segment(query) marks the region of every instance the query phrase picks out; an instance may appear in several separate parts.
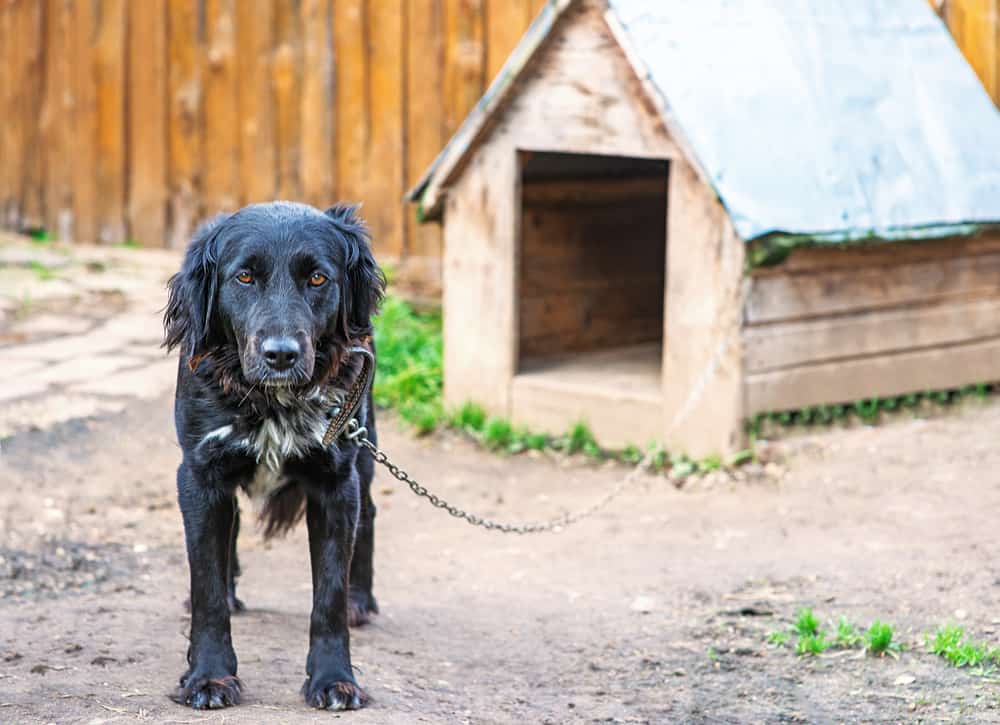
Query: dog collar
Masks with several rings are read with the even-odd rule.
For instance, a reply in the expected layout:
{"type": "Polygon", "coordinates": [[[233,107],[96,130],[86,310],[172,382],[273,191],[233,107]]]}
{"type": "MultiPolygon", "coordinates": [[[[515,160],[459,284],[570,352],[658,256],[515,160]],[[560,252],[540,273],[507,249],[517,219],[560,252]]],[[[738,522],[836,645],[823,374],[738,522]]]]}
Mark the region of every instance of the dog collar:
{"type": "Polygon", "coordinates": [[[355,346],[347,349],[346,354],[359,354],[362,359],[362,367],[360,372],[352,385],[345,395],[341,403],[330,411],[331,419],[322,440],[322,446],[328,447],[341,437],[351,421],[353,420],[366,397],[374,375],[375,367],[375,359],[373,353],[365,347],[355,346]]]}

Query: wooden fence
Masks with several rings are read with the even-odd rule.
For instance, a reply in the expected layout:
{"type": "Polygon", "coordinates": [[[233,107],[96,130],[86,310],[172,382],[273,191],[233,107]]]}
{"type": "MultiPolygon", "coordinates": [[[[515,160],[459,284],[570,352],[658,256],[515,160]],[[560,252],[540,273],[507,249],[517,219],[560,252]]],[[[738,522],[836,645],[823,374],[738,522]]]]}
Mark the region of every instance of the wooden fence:
{"type": "MultiPolygon", "coordinates": [[[[60,239],[118,243],[131,238],[146,246],[182,246],[199,218],[249,202],[279,197],[324,205],[335,199],[362,200],[381,257],[398,260],[401,277],[429,281],[437,277],[441,240],[437,225],[418,226],[400,199],[472,107],[545,0],[0,0],[0,225],[15,229],[44,228],[60,239]]],[[[997,0],[932,0],[995,99],[999,95],[997,0]]]]}

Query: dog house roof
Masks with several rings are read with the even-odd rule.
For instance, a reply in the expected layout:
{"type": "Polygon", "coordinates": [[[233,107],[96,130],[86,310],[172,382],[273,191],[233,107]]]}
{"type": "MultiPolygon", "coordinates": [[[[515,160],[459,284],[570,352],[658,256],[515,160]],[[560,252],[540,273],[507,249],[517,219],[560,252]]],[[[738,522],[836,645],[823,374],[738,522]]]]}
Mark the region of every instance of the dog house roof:
{"type": "MultiPolygon", "coordinates": [[[[763,237],[838,242],[868,238],[905,239],[973,233],[982,225],[1000,223],[1000,116],[941,22],[923,0],[607,0],[606,20],[672,135],[726,208],[738,233],[747,241],[763,237]]],[[[489,118],[501,111],[518,78],[531,71],[531,60],[575,0],[554,0],[540,13],[478,105],[407,197],[420,203],[424,219],[441,214],[442,192],[461,171],[466,158],[490,130],[489,118]]]]}

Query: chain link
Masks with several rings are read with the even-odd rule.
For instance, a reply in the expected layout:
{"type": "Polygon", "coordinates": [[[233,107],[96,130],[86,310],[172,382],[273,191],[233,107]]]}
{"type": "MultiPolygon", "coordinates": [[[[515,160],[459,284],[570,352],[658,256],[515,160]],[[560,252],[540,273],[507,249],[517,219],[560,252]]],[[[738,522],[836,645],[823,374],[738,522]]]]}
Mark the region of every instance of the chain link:
{"type": "Polygon", "coordinates": [[[370,452],[377,463],[383,466],[399,481],[406,484],[414,494],[427,500],[432,506],[447,511],[451,516],[461,519],[474,526],[503,533],[526,534],[556,531],[593,515],[608,505],[638,479],[639,475],[648,469],[655,455],[655,451],[648,452],[641,462],[624,477],[603,497],[587,508],[573,512],[542,522],[533,522],[518,524],[499,522],[476,515],[456,507],[432,492],[410,477],[408,473],[388,459],[388,455],[368,439],[367,430],[352,419],[348,424],[347,438],[370,452]]]}

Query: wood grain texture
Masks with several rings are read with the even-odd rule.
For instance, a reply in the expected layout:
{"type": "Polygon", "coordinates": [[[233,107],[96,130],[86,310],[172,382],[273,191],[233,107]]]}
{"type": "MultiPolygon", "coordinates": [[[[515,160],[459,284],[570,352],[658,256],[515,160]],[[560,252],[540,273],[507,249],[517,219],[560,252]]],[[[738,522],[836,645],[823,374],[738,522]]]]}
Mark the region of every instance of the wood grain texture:
{"type": "Polygon", "coordinates": [[[147,0],[131,4],[128,22],[128,119],[129,133],[128,156],[128,213],[129,235],[143,246],[166,246],[167,176],[167,98],[167,8],[165,0],[147,0]]]}
{"type": "Polygon", "coordinates": [[[72,220],[72,165],[73,155],[72,132],[73,93],[72,84],[73,13],[72,0],[46,0],[45,13],[44,48],[60,47],[67,50],[62,54],[47,54],[45,66],[44,95],[39,123],[43,153],[44,203],[44,227],[59,240],[71,241],[73,237],[72,220]]]}
{"type": "Polygon", "coordinates": [[[301,0],[300,11],[303,48],[301,118],[301,162],[300,166],[303,201],[325,209],[333,200],[333,122],[332,115],[333,93],[333,60],[331,50],[331,8],[329,0],[301,0]]]}
{"type": "Polygon", "coordinates": [[[97,241],[96,200],[96,190],[93,177],[97,156],[97,128],[96,87],[93,69],[93,44],[94,28],[93,3],[74,2],[73,41],[74,65],[72,71],[73,95],[72,140],[74,149],[72,176],[73,198],[73,219],[74,241],[93,243],[97,241]]]}
{"type": "MultiPolygon", "coordinates": [[[[0,125],[0,157],[6,161],[0,164],[0,225],[12,227],[11,215],[15,205],[17,183],[13,160],[15,156],[19,133],[17,126],[9,121],[0,125]]],[[[0,107],[11,108],[14,101],[15,44],[11,42],[0,43],[0,107]]],[[[0,38],[12,38],[14,12],[12,3],[0,3],[0,38]]]]}
{"type": "Polygon", "coordinates": [[[954,388],[1000,378],[1000,339],[993,338],[966,343],[806,366],[790,370],[752,374],[747,377],[746,387],[747,415],[768,411],[796,409],[812,405],[849,402],[866,398],[899,395],[916,391],[954,388]]]}
{"type": "Polygon", "coordinates": [[[12,165],[8,170],[11,188],[6,211],[6,223],[12,228],[35,228],[43,225],[43,162],[38,121],[41,108],[43,77],[41,48],[43,44],[42,4],[36,0],[20,0],[9,4],[9,33],[7,37],[10,93],[4,124],[8,126],[9,139],[5,145],[8,156],[3,163],[12,165]]]}
{"type": "Polygon", "coordinates": [[[492,82],[532,20],[534,13],[531,0],[488,0],[486,16],[486,46],[487,50],[486,69],[486,83],[492,82]]]}
{"type": "MultiPolygon", "coordinates": [[[[406,117],[405,121],[406,143],[406,188],[413,187],[447,141],[444,108],[444,0],[406,0],[406,117]]],[[[397,280],[410,289],[410,293],[434,299],[440,297],[442,234],[440,224],[419,224],[416,209],[411,206],[404,209],[405,237],[404,260],[397,271],[397,280]]]]}
{"type": "Polygon", "coordinates": [[[236,48],[236,0],[204,0],[205,24],[205,44],[202,58],[204,91],[203,194],[204,213],[209,216],[225,211],[236,211],[239,194],[238,188],[240,155],[239,142],[239,83],[236,48]]]}
{"type": "Polygon", "coordinates": [[[369,6],[369,53],[371,113],[370,118],[371,128],[365,191],[365,216],[381,236],[379,246],[382,253],[398,258],[404,252],[403,195],[405,190],[404,103],[404,75],[405,53],[403,20],[404,0],[381,0],[369,6]],[[379,170],[377,177],[373,172],[374,168],[379,170]]]}
{"type": "Polygon", "coordinates": [[[365,2],[361,0],[337,0],[334,4],[335,92],[335,131],[336,195],[342,200],[361,202],[364,197],[370,134],[370,112],[368,56],[367,52],[368,34],[365,2]]]}
{"type": "Polygon", "coordinates": [[[279,7],[274,16],[276,44],[273,59],[273,82],[275,97],[275,124],[278,172],[277,177],[277,194],[280,199],[295,200],[301,197],[302,190],[300,172],[301,153],[302,105],[301,91],[302,51],[302,32],[301,19],[294,7],[279,7]]]}
{"type": "Polygon", "coordinates": [[[276,185],[276,169],[273,90],[272,86],[271,51],[273,44],[273,14],[275,10],[275,0],[242,0],[237,5],[237,51],[240,82],[239,89],[240,187],[242,204],[266,201],[274,198],[276,185]]]}
{"type": "Polygon", "coordinates": [[[94,176],[96,190],[97,241],[104,244],[124,243],[127,237],[125,220],[126,167],[125,108],[125,53],[126,7],[125,0],[100,0],[94,59],[97,119],[97,160],[94,176]]]}
{"type": "Polygon", "coordinates": [[[201,190],[200,176],[202,167],[202,85],[200,56],[201,52],[197,6],[189,0],[168,0],[168,48],[169,58],[168,81],[169,100],[168,149],[169,200],[169,247],[182,247],[186,245],[195,225],[202,215],[199,197],[201,190]]]}
{"type": "Polygon", "coordinates": [[[445,15],[445,122],[449,135],[455,131],[479,99],[485,89],[486,80],[486,43],[484,31],[485,0],[446,0],[445,15]]]}

